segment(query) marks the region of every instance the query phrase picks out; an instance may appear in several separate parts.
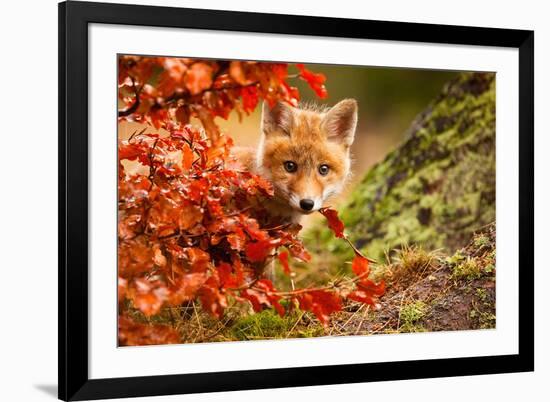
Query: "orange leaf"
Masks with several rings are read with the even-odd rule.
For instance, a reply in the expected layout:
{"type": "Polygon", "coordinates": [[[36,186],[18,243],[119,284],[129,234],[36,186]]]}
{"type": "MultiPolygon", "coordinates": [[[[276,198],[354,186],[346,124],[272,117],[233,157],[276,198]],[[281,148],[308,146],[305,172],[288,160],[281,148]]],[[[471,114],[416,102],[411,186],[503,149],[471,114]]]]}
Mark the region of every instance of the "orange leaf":
{"type": "Polygon", "coordinates": [[[121,303],[124,299],[126,294],[127,288],[127,280],[123,278],[119,277],[118,278],[118,303],[121,303]]]}
{"type": "Polygon", "coordinates": [[[147,316],[150,316],[158,313],[169,294],[169,292],[165,285],[157,281],[156,282],[152,282],[144,278],[137,278],[132,283],[128,290],[128,296],[133,302],[134,306],[147,316]]]}
{"type": "Polygon", "coordinates": [[[259,100],[258,93],[258,88],[255,86],[249,86],[241,88],[241,95],[243,104],[243,108],[245,112],[249,113],[253,112],[257,105],[259,100]]]}
{"type": "Polygon", "coordinates": [[[279,302],[281,296],[277,295],[273,286],[272,282],[266,279],[261,279],[256,282],[253,288],[246,289],[240,292],[242,297],[250,301],[255,312],[261,311],[265,308],[274,307],[281,317],[284,316],[285,311],[283,306],[279,302]]]}
{"type": "Polygon", "coordinates": [[[186,274],[177,280],[171,288],[171,292],[168,302],[172,305],[178,305],[186,301],[195,299],[199,290],[206,280],[206,274],[201,272],[193,273],[186,274]]]}
{"type": "Polygon", "coordinates": [[[219,284],[214,277],[210,277],[201,289],[199,295],[199,299],[204,310],[208,311],[209,313],[218,318],[222,317],[224,310],[227,306],[227,299],[225,295],[220,291],[219,284]]]}
{"type": "Polygon", "coordinates": [[[118,342],[119,346],[134,346],[149,345],[172,344],[180,343],[181,339],[177,331],[165,325],[153,325],[137,323],[127,316],[119,316],[118,321],[118,342]]]}
{"type": "Polygon", "coordinates": [[[246,248],[246,255],[248,259],[252,262],[261,262],[265,260],[270,253],[273,247],[271,240],[262,240],[255,242],[249,243],[246,248]]]}
{"type": "Polygon", "coordinates": [[[328,222],[329,227],[334,233],[337,238],[344,238],[344,229],[345,227],[342,221],[339,219],[337,211],[330,208],[322,208],[318,211],[325,216],[328,222]]]}
{"type": "Polygon", "coordinates": [[[357,285],[358,289],[360,289],[370,293],[371,294],[375,296],[380,296],[384,294],[385,290],[385,283],[386,282],[382,281],[377,284],[376,283],[372,281],[367,279],[368,280],[361,280],[357,285]]]}
{"type": "Polygon", "coordinates": [[[189,122],[189,113],[188,109],[184,106],[181,106],[176,110],[175,115],[177,120],[182,124],[188,124],[189,122]]]}
{"type": "Polygon", "coordinates": [[[186,71],[184,78],[184,83],[187,88],[192,95],[196,95],[209,88],[212,84],[212,78],[213,70],[211,66],[205,63],[197,62],[192,65],[190,69],[186,71]]]}
{"type": "Polygon", "coordinates": [[[341,310],[342,306],[341,299],[336,293],[323,290],[313,290],[299,295],[297,297],[301,309],[314,313],[324,326],[327,326],[329,322],[330,314],[341,310]]]}
{"type": "Polygon", "coordinates": [[[376,304],[373,299],[371,295],[370,296],[367,292],[360,290],[355,290],[350,293],[347,297],[348,299],[367,304],[374,306],[376,304]]]}
{"type": "Polygon", "coordinates": [[[353,260],[352,263],[352,269],[354,273],[358,276],[363,276],[361,275],[367,276],[370,272],[368,259],[360,255],[356,255],[353,260]]]}
{"type": "Polygon", "coordinates": [[[186,144],[185,144],[182,149],[182,161],[183,169],[187,172],[191,169],[194,159],[194,154],[190,147],[186,144]]]}
{"type": "Polygon", "coordinates": [[[291,272],[288,260],[289,259],[289,255],[288,252],[285,251],[278,254],[278,258],[281,263],[283,270],[285,274],[290,275],[291,272]]]}
{"type": "Polygon", "coordinates": [[[328,93],[324,85],[326,78],[324,74],[320,73],[314,73],[309,70],[302,64],[295,64],[300,71],[300,77],[305,80],[314,91],[321,99],[325,99],[328,95],[328,93]]]}

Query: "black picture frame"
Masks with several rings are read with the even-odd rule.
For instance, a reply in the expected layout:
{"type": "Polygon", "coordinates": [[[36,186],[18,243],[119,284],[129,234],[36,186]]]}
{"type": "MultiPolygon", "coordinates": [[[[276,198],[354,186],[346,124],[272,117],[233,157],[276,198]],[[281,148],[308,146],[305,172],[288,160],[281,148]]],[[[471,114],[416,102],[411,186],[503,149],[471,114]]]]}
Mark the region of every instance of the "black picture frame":
{"type": "Polygon", "coordinates": [[[59,4],[59,306],[59,399],[76,400],[129,397],[331,384],[530,371],[534,370],[534,161],[534,31],[331,18],[114,4],[69,1],[59,4]],[[517,354],[506,355],[308,367],[101,379],[90,379],[88,375],[89,352],[88,347],[88,71],[88,27],[90,23],[111,24],[319,36],[505,47],[519,49],[519,262],[519,342],[517,354]]]}

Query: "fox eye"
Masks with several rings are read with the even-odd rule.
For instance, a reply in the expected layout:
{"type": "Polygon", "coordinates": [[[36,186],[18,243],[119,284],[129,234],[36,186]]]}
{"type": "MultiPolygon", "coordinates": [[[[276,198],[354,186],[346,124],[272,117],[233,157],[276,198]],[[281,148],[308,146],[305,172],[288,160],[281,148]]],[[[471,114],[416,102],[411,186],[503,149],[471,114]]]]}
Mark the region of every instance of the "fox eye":
{"type": "Polygon", "coordinates": [[[321,165],[320,165],[318,169],[319,172],[322,176],[326,176],[329,172],[329,166],[325,164],[321,165]]]}
{"type": "Polygon", "coordinates": [[[296,163],[292,161],[287,161],[283,163],[285,170],[290,173],[293,173],[297,171],[297,167],[298,167],[296,163]]]}

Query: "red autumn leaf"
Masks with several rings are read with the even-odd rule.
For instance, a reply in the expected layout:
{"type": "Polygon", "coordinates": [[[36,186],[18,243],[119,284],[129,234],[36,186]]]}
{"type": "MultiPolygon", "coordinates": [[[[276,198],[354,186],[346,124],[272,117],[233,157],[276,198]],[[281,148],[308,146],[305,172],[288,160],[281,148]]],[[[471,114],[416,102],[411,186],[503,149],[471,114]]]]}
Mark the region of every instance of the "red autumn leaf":
{"type": "Polygon", "coordinates": [[[279,81],[282,81],[287,78],[288,74],[288,64],[286,63],[270,63],[270,67],[272,70],[274,74],[279,81]]]}
{"type": "Polygon", "coordinates": [[[358,276],[368,276],[369,272],[370,272],[368,259],[360,255],[356,255],[353,260],[352,263],[352,269],[354,273],[358,276]]]}
{"type": "Polygon", "coordinates": [[[227,306],[227,299],[224,293],[221,292],[218,281],[214,277],[210,277],[206,282],[201,289],[199,293],[199,299],[204,310],[208,312],[217,318],[221,318],[223,314],[224,310],[227,306]]]}
{"type": "Polygon", "coordinates": [[[337,238],[344,238],[344,230],[345,228],[343,222],[339,219],[337,211],[330,208],[322,208],[318,211],[325,216],[328,222],[329,227],[334,233],[337,238]]]}
{"type": "Polygon", "coordinates": [[[223,217],[225,213],[221,203],[220,200],[213,197],[207,197],[207,207],[211,217],[215,219],[223,217]]]}
{"type": "Polygon", "coordinates": [[[142,229],[141,225],[142,221],[142,216],[139,214],[131,214],[133,215],[120,216],[118,224],[118,234],[119,238],[124,239],[131,239],[135,237],[137,233],[139,233],[142,229]]]}
{"type": "Polygon", "coordinates": [[[334,292],[323,290],[314,290],[298,295],[297,297],[301,310],[311,311],[325,327],[329,324],[330,314],[342,310],[342,305],[340,297],[334,292]]]}
{"type": "Polygon", "coordinates": [[[270,303],[275,309],[282,318],[285,313],[285,308],[278,302],[281,300],[281,296],[277,294],[273,284],[270,280],[266,279],[262,279],[257,281],[255,285],[257,287],[263,289],[266,293],[268,297],[270,303]]]}
{"type": "Polygon", "coordinates": [[[265,308],[274,307],[281,317],[284,316],[285,312],[284,307],[278,301],[282,298],[276,292],[271,281],[265,279],[261,279],[256,282],[252,288],[245,289],[241,291],[240,296],[250,301],[255,312],[261,311],[265,308]]]}
{"type": "Polygon", "coordinates": [[[203,213],[200,207],[187,203],[181,203],[177,208],[179,213],[176,218],[177,224],[180,231],[184,231],[189,230],[196,227],[203,219],[203,213]]]}
{"type": "Polygon", "coordinates": [[[208,190],[209,184],[207,180],[203,178],[195,180],[190,183],[188,187],[188,198],[193,202],[199,202],[204,195],[205,195],[208,190]]]}
{"type": "Polygon", "coordinates": [[[148,155],[149,146],[145,143],[125,143],[123,142],[119,144],[118,151],[118,156],[119,160],[137,160],[141,163],[145,165],[149,165],[150,161],[148,155]]]}
{"type": "Polygon", "coordinates": [[[238,61],[231,61],[229,69],[229,74],[231,78],[239,84],[245,87],[253,82],[248,76],[250,72],[248,67],[250,67],[246,62],[238,61]]]}
{"type": "MultiPolygon", "coordinates": [[[[283,82],[281,87],[283,94],[283,99],[285,99],[290,105],[294,107],[298,107],[300,96],[299,92],[297,88],[289,85],[287,83],[283,82]]],[[[272,105],[270,104],[270,106],[274,106],[272,105]]]]}
{"type": "Polygon", "coordinates": [[[156,84],[156,89],[161,95],[172,93],[177,90],[181,90],[182,84],[182,79],[187,69],[187,67],[181,59],[173,58],[162,58],[158,61],[164,70],[159,76],[157,86],[156,84]]]}
{"type": "Polygon", "coordinates": [[[278,258],[283,268],[284,273],[288,275],[290,275],[291,272],[288,260],[289,257],[288,252],[285,251],[278,254],[278,258]]]}
{"type": "Polygon", "coordinates": [[[367,292],[372,295],[378,297],[383,295],[385,291],[385,283],[386,282],[382,281],[377,284],[371,280],[367,279],[366,279],[359,281],[357,284],[357,288],[363,291],[367,292]]]}
{"type": "Polygon", "coordinates": [[[256,289],[248,288],[250,289],[245,289],[240,292],[240,296],[251,302],[254,312],[260,312],[265,308],[270,306],[269,299],[266,293],[262,291],[254,290],[256,289]]]}
{"type": "Polygon", "coordinates": [[[190,69],[187,70],[184,77],[184,82],[186,87],[193,96],[209,88],[212,84],[213,68],[209,65],[205,63],[201,62],[197,62],[192,65],[190,69]]]}
{"type": "Polygon", "coordinates": [[[209,253],[199,248],[195,247],[190,247],[185,250],[186,255],[186,259],[188,263],[191,270],[195,272],[205,272],[208,268],[210,264],[211,258],[209,253]]]}
{"type": "Polygon", "coordinates": [[[163,253],[158,244],[153,247],[154,252],[153,261],[157,267],[163,267],[167,264],[167,260],[163,253]]]}
{"type": "Polygon", "coordinates": [[[255,86],[246,86],[241,89],[241,94],[244,112],[250,113],[253,112],[257,105],[259,100],[258,92],[258,88],[255,86]]]}
{"type": "Polygon", "coordinates": [[[214,120],[215,115],[214,111],[210,110],[205,107],[201,105],[194,105],[193,109],[200,121],[204,129],[212,139],[217,140],[220,136],[220,131],[214,120]]]}
{"type": "Polygon", "coordinates": [[[119,240],[118,255],[118,267],[119,275],[124,278],[130,278],[150,271],[153,267],[153,250],[152,246],[147,239],[142,236],[138,236],[138,237],[126,240],[119,240]]]}
{"type": "Polygon", "coordinates": [[[119,277],[118,280],[118,303],[120,304],[124,299],[126,295],[127,287],[127,280],[123,278],[119,277]]]}
{"type": "Polygon", "coordinates": [[[347,298],[358,302],[368,304],[373,306],[377,305],[376,304],[372,296],[368,292],[361,290],[354,290],[348,294],[347,298]]]}
{"type": "Polygon", "coordinates": [[[357,282],[355,290],[348,294],[347,298],[351,300],[376,306],[376,300],[385,293],[385,284],[383,280],[377,284],[368,278],[369,272],[370,272],[368,259],[361,255],[357,254],[356,255],[352,262],[352,270],[359,278],[357,282]]]}
{"type": "Polygon", "coordinates": [[[298,64],[296,65],[300,72],[300,77],[306,81],[309,85],[321,99],[327,98],[328,93],[324,85],[326,78],[324,74],[320,73],[314,73],[309,70],[302,64],[298,64]]]}
{"type": "Polygon", "coordinates": [[[158,107],[152,107],[149,112],[148,114],[148,118],[153,126],[157,129],[164,127],[166,122],[168,118],[168,111],[162,108],[158,107]]]}
{"type": "Polygon", "coordinates": [[[262,240],[255,242],[249,243],[246,248],[246,255],[249,260],[253,262],[260,262],[265,261],[270,254],[274,247],[276,243],[270,239],[262,240]]]}
{"type": "Polygon", "coordinates": [[[239,184],[241,189],[245,190],[249,195],[254,195],[261,194],[271,196],[274,194],[273,185],[267,180],[260,176],[249,173],[245,173],[240,177],[245,180],[240,180],[239,184]]]}
{"type": "Polygon", "coordinates": [[[234,285],[232,282],[234,282],[232,279],[232,266],[226,262],[222,262],[217,268],[217,272],[219,277],[221,287],[230,287],[229,284],[234,285]]]}
{"type": "Polygon", "coordinates": [[[269,236],[265,230],[261,229],[256,219],[248,217],[241,219],[241,223],[243,228],[250,237],[255,240],[262,241],[269,241],[269,236]]]}
{"type": "Polygon", "coordinates": [[[184,124],[188,124],[189,122],[190,116],[188,108],[184,106],[182,106],[177,109],[176,108],[175,116],[179,123],[184,124]]]}
{"type": "Polygon", "coordinates": [[[168,302],[172,305],[179,305],[186,301],[194,300],[197,296],[199,290],[207,279],[205,272],[197,272],[193,273],[186,273],[176,280],[170,288],[170,292],[168,302]]]}
{"type": "Polygon", "coordinates": [[[150,345],[173,344],[179,343],[181,339],[178,332],[166,325],[153,325],[137,323],[127,316],[119,316],[118,323],[118,342],[119,346],[135,346],[150,345]]]}
{"type": "Polygon", "coordinates": [[[302,243],[294,242],[290,243],[292,244],[287,245],[287,247],[290,251],[293,257],[303,262],[308,262],[311,260],[311,256],[302,243]]]}
{"type": "Polygon", "coordinates": [[[237,255],[233,257],[232,262],[234,270],[234,276],[236,283],[236,287],[238,287],[242,285],[245,280],[245,268],[240,257],[237,255]]]}
{"type": "Polygon", "coordinates": [[[227,235],[226,237],[232,249],[235,250],[240,251],[244,250],[245,245],[247,240],[246,236],[242,230],[243,229],[237,228],[236,228],[234,232],[227,235]]]}
{"type": "Polygon", "coordinates": [[[128,288],[127,294],[129,298],[133,302],[134,306],[147,316],[150,316],[158,313],[165,301],[169,297],[169,292],[166,286],[162,283],[158,281],[150,281],[144,278],[137,278],[132,282],[128,288]]]}
{"type": "Polygon", "coordinates": [[[226,74],[220,74],[215,80],[213,84],[213,88],[216,89],[222,89],[227,87],[233,84],[233,82],[229,74],[225,73],[226,74]]]}
{"type": "Polygon", "coordinates": [[[190,170],[194,161],[194,154],[190,147],[187,144],[182,147],[182,163],[183,169],[187,172],[190,170]]]}

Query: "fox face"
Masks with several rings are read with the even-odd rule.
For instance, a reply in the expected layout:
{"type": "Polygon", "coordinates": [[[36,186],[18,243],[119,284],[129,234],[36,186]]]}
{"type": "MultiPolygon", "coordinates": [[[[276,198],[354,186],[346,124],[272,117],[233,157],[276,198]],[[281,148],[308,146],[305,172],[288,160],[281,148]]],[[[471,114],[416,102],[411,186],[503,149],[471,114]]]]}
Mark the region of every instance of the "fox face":
{"type": "Polygon", "coordinates": [[[264,102],[262,114],[261,140],[256,157],[256,170],[273,183],[276,198],[296,212],[308,214],[321,208],[328,199],[342,190],[350,170],[350,147],[353,142],[357,123],[357,101],[347,98],[328,110],[298,109],[282,103],[277,103],[272,109],[264,102]]]}

